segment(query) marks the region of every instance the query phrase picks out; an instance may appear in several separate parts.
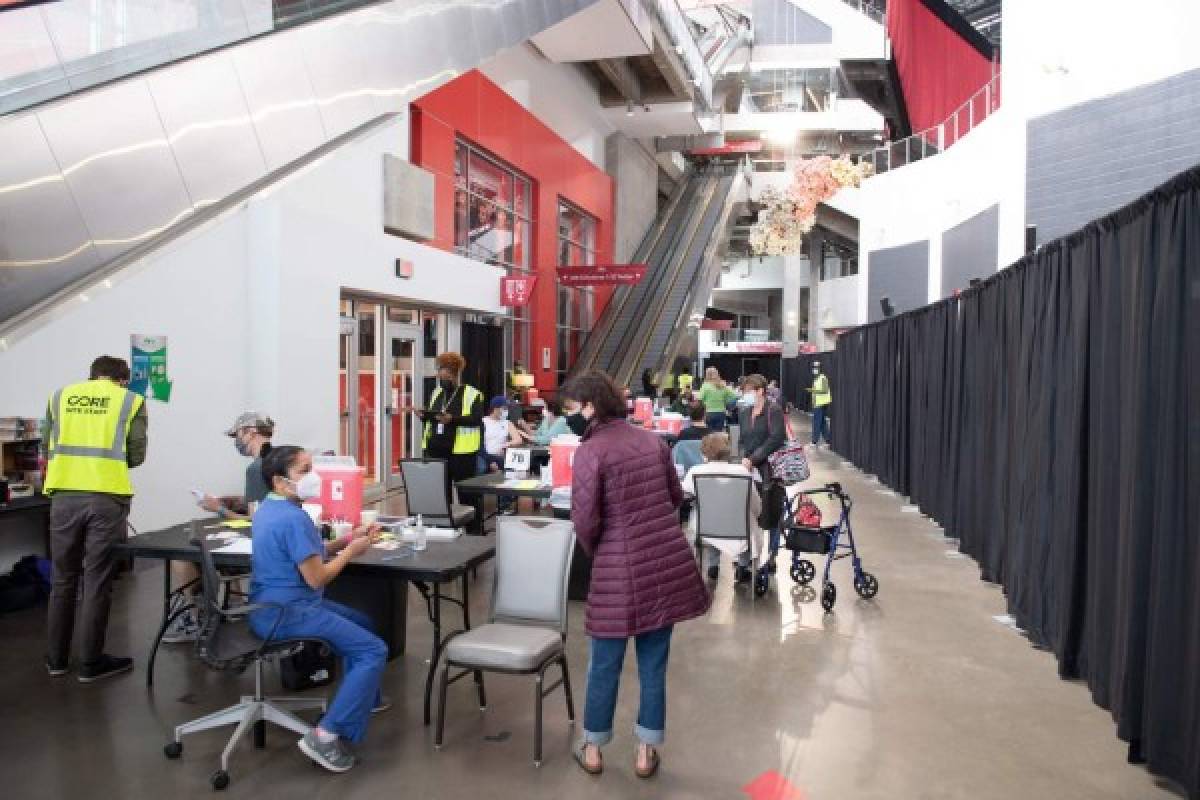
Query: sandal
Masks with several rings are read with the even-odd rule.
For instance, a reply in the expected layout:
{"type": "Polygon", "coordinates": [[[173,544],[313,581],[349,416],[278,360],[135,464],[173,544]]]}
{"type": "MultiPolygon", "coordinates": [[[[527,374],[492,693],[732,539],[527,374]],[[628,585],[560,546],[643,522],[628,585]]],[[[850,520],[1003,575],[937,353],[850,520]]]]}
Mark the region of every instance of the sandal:
{"type": "Polygon", "coordinates": [[[649,779],[655,775],[660,765],[660,758],[657,751],[654,747],[647,747],[650,758],[649,766],[644,769],[637,766],[637,760],[635,755],[635,771],[638,777],[642,779],[649,779]]]}
{"type": "Polygon", "coordinates": [[[583,743],[572,751],[573,758],[583,770],[591,775],[600,775],[603,771],[602,757],[596,766],[589,765],[585,757],[585,751],[588,743],[583,743]]]}

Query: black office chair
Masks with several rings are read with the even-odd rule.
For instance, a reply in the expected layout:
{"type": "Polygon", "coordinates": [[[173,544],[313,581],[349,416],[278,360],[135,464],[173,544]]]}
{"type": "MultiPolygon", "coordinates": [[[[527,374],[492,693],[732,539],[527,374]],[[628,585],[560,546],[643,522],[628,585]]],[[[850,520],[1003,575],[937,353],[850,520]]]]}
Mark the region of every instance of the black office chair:
{"type": "Polygon", "coordinates": [[[222,753],[220,769],[212,775],[210,781],[214,789],[225,789],[229,783],[228,763],[235,746],[253,727],[256,732],[256,745],[262,746],[262,723],[271,722],[301,735],[306,734],[312,726],[290,712],[305,710],[326,710],[326,699],[310,697],[268,698],[263,695],[263,663],[268,660],[276,660],[299,652],[305,644],[297,640],[271,640],[283,614],[276,620],[270,637],[265,640],[257,636],[250,627],[248,619],[251,612],[265,608],[284,609],[279,604],[261,603],[225,608],[220,601],[222,584],[239,577],[222,578],[215,566],[207,537],[201,536],[194,543],[200,547],[202,596],[198,600],[205,608],[204,623],[196,642],[196,652],[201,661],[213,669],[243,671],[252,664],[255,677],[255,690],[253,696],[242,696],[240,703],[175,727],[174,741],[164,746],[164,754],[171,759],[178,759],[183,752],[182,736],[227,725],[238,725],[222,753]]]}

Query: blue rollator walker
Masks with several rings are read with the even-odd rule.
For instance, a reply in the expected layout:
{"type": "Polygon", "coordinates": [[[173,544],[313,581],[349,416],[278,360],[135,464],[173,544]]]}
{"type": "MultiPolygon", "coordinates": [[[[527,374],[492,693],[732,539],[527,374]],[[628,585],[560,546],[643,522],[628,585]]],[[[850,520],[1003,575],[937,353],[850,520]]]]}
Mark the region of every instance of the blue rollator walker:
{"type": "Polygon", "coordinates": [[[793,553],[789,575],[798,585],[807,586],[816,576],[816,565],[801,554],[826,555],[820,604],[827,613],[832,612],[836,602],[837,590],[830,577],[831,566],[836,559],[852,558],[855,591],[865,600],[875,597],[879,588],[878,580],[871,573],[864,571],[856,546],[850,522],[851,500],[839,483],[833,482],[822,488],[807,490],[793,498],[784,497],[784,507],[779,529],[771,532],[768,557],[755,576],[755,592],[760,596],[766,593],[771,575],[776,572],[776,559],[782,538],[784,547],[793,553]],[[815,526],[802,524],[799,518],[800,510],[810,501],[811,495],[826,494],[839,500],[840,512],[836,524],[815,526]]]}

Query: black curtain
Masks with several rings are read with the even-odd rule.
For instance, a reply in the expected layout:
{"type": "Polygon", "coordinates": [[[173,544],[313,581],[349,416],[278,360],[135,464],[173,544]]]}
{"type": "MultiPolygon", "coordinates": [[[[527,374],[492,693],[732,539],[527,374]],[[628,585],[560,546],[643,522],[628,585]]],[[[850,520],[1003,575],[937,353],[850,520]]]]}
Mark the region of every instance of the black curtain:
{"type": "Polygon", "coordinates": [[[1129,206],[1043,247],[964,295],[846,333],[838,341],[831,379],[839,413],[833,441],[837,451],[905,496],[940,523],[981,566],[984,579],[1001,584],[1017,624],[1056,655],[1063,677],[1086,679],[1096,702],[1111,711],[1132,758],[1183,784],[1192,798],[1200,797],[1200,168],[1183,174],[1129,206]]]}
{"type": "Polygon", "coordinates": [[[504,377],[503,340],[503,330],[502,326],[468,322],[463,322],[462,327],[462,354],[467,362],[464,379],[467,384],[473,386],[483,393],[486,402],[493,397],[506,394],[504,377]]]}

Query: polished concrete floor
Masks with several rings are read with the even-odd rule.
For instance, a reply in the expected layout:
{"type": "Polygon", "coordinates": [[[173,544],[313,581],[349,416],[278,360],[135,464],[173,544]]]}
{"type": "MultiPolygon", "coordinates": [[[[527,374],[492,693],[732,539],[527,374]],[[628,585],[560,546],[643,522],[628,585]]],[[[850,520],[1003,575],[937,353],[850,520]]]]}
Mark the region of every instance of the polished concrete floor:
{"type": "MultiPolygon", "coordinates": [[[[934,525],[826,450],[814,457],[814,480],[840,480],[855,498],[853,520],[864,560],[882,586],[876,601],[860,601],[852,591],[848,562],[834,565],[840,595],[835,614],[825,616],[814,594],[798,590],[781,569],[777,588],[755,603],[724,568],[709,616],[676,628],[669,677],[668,736],[661,773],[651,781],[638,780],[631,769],[637,679],[632,652],[627,660],[614,743],[606,750],[606,772],[598,778],[582,773],[568,755],[572,737],[560,694],[547,699],[545,763],[539,770],[531,764],[532,684],[525,678],[489,676],[489,709],[480,715],[469,681],[451,687],[445,748],[434,751],[431,731],[421,725],[421,694],[429,629],[418,602],[410,603],[409,653],[389,666],[384,688],[397,705],[373,721],[360,766],[346,775],[329,775],[301,757],[290,734],[272,729],[264,752],[245,744],[234,756],[229,797],[403,798],[771,798],[775,800],[958,799],[1146,800],[1179,796],[1138,767],[1129,766],[1108,714],[1093,704],[1085,686],[1058,679],[1053,658],[995,619],[1006,612],[1000,591],[980,581],[975,563],[957,554],[934,525]]],[[[109,649],[138,657],[136,673],[91,686],[47,676],[42,665],[44,619],[41,610],[0,617],[0,729],[5,733],[0,775],[3,797],[176,798],[206,796],[227,732],[190,736],[182,760],[168,762],[160,751],[175,724],[231,703],[250,680],[198,667],[188,646],[167,647],[160,660],[154,690],[144,687],[144,661],[158,612],[161,573],[158,566],[143,566],[117,584],[109,649]]],[[[587,660],[582,608],[573,604],[569,650],[581,708],[587,660]]],[[[484,616],[491,571],[481,569],[473,596],[478,620],[484,616]]]]}

